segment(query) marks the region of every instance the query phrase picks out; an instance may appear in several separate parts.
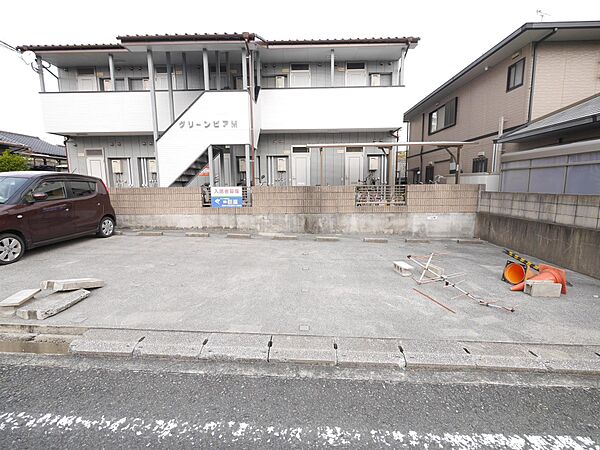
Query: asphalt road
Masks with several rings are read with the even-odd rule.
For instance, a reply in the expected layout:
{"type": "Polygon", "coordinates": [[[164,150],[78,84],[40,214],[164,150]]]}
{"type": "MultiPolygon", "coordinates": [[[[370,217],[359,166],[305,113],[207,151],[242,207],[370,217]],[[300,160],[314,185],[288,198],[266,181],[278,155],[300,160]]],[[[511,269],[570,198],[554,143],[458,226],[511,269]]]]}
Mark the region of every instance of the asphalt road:
{"type": "Polygon", "coordinates": [[[401,377],[402,381],[380,381],[307,376],[282,376],[197,373],[175,373],[167,371],[133,370],[124,366],[96,367],[8,364],[4,361],[0,368],[0,448],[174,448],[187,447],[244,448],[310,448],[327,446],[358,447],[496,449],[543,449],[600,448],[600,390],[596,384],[560,386],[548,385],[412,381],[401,377]]]}

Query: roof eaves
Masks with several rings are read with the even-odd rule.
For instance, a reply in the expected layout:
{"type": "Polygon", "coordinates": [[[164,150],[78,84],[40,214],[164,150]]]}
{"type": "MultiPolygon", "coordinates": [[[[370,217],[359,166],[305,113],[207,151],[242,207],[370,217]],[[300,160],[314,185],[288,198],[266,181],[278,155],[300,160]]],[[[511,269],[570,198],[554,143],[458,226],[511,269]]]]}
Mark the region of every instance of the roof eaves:
{"type": "Polygon", "coordinates": [[[138,35],[127,35],[117,36],[117,39],[124,43],[154,42],[177,41],[197,41],[201,42],[210,41],[235,41],[254,40],[256,34],[245,32],[243,33],[234,33],[194,34],[170,34],[138,35]]]}
{"type": "Polygon", "coordinates": [[[286,40],[273,40],[267,41],[267,45],[329,45],[352,44],[371,44],[390,43],[411,44],[415,44],[419,42],[420,38],[416,37],[373,37],[369,38],[327,39],[308,39],[286,40]]]}
{"type": "Polygon", "coordinates": [[[125,47],[119,44],[53,44],[47,45],[29,44],[27,45],[23,45],[17,46],[17,50],[21,52],[30,51],[36,52],[51,51],[70,51],[93,50],[125,50],[125,47]]]}

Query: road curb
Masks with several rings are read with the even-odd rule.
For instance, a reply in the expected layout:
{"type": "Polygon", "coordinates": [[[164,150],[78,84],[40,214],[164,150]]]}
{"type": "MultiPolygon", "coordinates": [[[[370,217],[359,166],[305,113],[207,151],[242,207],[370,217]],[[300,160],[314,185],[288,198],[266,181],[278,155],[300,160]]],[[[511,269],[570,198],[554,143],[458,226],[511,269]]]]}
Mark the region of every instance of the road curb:
{"type": "MultiPolygon", "coordinates": [[[[502,371],[600,375],[600,345],[550,344],[471,341],[424,341],[399,338],[379,338],[235,333],[99,328],[14,324],[0,326],[0,342],[15,342],[25,340],[43,341],[45,336],[52,336],[70,343],[69,353],[74,356],[148,358],[176,360],[239,362],[286,363],[360,368],[367,369],[387,368],[409,370],[498,370],[502,371]]],[[[0,351],[11,352],[10,345],[0,351]]]]}
{"type": "Polygon", "coordinates": [[[76,337],[71,344],[70,353],[74,355],[99,356],[120,356],[138,358],[157,358],[247,362],[284,363],[354,367],[373,369],[382,367],[409,370],[427,369],[432,370],[484,370],[600,374],[600,345],[531,344],[498,342],[466,341],[421,341],[417,340],[295,335],[276,335],[232,333],[91,329],[76,337]]]}

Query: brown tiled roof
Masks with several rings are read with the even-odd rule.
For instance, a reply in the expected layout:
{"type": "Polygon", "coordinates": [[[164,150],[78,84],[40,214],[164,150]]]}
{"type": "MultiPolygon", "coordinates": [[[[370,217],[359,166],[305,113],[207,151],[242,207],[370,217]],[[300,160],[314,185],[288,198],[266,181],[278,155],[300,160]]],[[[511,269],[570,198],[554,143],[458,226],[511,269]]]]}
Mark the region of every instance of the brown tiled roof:
{"type": "Polygon", "coordinates": [[[17,50],[24,52],[25,51],[58,51],[81,50],[107,50],[124,49],[123,45],[117,44],[67,44],[45,45],[41,45],[31,44],[29,45],[21,45],[17,47],[17,50]]]}
{"type": "Polygon", "coordinates": [[[217,33],[211,34],[207,33],[201,34],[178,34],[130,35],[116,36],[119,40],[126,43],[133,42],[171,41],[242,41],[246,39],[254,40],[255,36],[253,33],[217,33]]]}

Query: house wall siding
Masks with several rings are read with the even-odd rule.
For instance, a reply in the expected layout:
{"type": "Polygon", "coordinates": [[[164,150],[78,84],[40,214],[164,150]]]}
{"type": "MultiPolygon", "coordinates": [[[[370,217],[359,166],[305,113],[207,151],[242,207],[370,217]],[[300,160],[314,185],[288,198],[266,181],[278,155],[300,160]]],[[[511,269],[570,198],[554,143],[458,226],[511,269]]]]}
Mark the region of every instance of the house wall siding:
{"type": "MultiPolygon", "coordinates": [[[[497,133],[500,118],[504,116],[504,129],[515,127],[524,124],[527,120],[527,116],[532,66],[531,46],[529,45],[520,50],[518,56],[506,59],[485,71],[468,83],[448,94],[438,101],[428,105],[421,110],[418,115],[410,118],[410,141],[421,141],[421,130],[424,112],[425,123],[423,141],[440,141],[473,140],[477,137],[478,145],[465,147],[461,153],[462,167],[465,173],[471,173],[472,165],[470,160],[483,150],[490,161],[492,156],[493,139],[497,136],[478,138],[491,133],[497,133]],[[458,98],[456,125],[429,135],[429,114],[454,97],[458,98]],[[522,86],[507,92],[507,79],[508,67],[521,59],[525,57],[524,81],[522,86]]],[[[445,161],[450,157],[444,149],[424,156],[424,166],[430,161],[445,161]]],[[[420,158],[412,156],[419,154],[420,147],[412,147],[409,151],[408,169],[419,167],[420,158]]],[[[448,175],[448,164],[436,168],[436,174],[448,175]]],[[[425,151],[433,149],[426,146],[425,151]]]]}
{"type": "Polygon", "coordinates": [[[543,42],[538,45],[536,52],[536,64],[531,119],[533,120],[600,92],[600,41],[570,41],[568,42],[543,42]]]}
{"type": "Polygon", "coordinates": [[[139,173],[138,158],[147,157],[155,157],[155,150],[152,136],[90,136],[86,137],[78,137],[70,138],[67,142],[67,153],[70,172],[80,174],[87,174],[87,159],[85,149],[102,149],[107,171],[109,170],[108,159],[113,158],[127,158],[131,159],[132,179],[134,186],[140,186],[139,173]]]}

